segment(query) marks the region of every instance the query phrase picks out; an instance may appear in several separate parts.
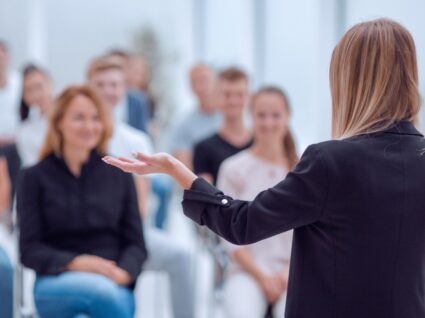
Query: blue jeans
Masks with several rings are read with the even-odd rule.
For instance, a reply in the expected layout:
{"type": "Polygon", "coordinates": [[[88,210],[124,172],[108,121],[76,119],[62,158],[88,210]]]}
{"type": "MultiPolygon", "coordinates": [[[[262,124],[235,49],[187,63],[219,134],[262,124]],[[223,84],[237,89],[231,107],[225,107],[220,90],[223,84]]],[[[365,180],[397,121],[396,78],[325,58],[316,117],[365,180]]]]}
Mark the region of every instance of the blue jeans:
{"type": "Polygon", "coordinates": [[[156,174],[151,177],[151,185],[153,193],[157,196],[158,200],[158,205],[157,209],[155,213],[155,227],[162,229],[164,228],[164,224],[166,220],[173,186],[173,180],[169,176],[161,174],[156,174]]]}
{"type": "Polygon", "coordinates": [[[135,302],[133,292],[129,289],[118,285],[108,278],[98,274],[81,272],[66,272],[56,276],[41,276],[37,277],[34,287],[34,300],[38,313],[41,318],[59,317],[68,318],[80,318],[84,317],[91,318],[133,318],[135,311],[135,302]]]}
{"type": "Polygon", "coordinates": [[[12,318],[13,314],[13,269],[11,265],[10,261],[7,255],[0,246],[0,318],[12,318]]]}

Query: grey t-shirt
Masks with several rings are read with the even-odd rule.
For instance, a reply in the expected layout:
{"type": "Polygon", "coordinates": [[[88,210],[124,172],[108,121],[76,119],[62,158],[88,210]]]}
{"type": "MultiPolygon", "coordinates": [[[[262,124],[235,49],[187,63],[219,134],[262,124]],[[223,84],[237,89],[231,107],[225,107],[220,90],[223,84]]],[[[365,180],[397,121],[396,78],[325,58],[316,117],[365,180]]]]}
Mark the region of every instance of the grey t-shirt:
{"type": "Polygon", "coordinates": [[[186,115],[174,128],[170,137],[169,151],[173,153],[180,150],[184,150],[193,151],[195,144],[216,132],[220,127],[222,120],[222,116],[220,112],[211,113],[207,113],[198,108],[197,108],[186,115]]]}

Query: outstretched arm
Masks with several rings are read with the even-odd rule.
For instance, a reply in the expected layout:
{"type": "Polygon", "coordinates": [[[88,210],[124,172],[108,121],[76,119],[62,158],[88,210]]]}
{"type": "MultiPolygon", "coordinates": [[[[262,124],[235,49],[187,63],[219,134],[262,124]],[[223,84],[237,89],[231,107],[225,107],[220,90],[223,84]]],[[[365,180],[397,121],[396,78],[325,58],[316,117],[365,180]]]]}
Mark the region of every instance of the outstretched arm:
{"type": "Polygon", "coordinates": [[[305,152],[296,168],[281,182],[275,186],[262,192],[252,201],[234,200],[201,178],[197,178],[188,168],[171,156],[166,154],[158,154],[151,156],[136,154],[136,160],[106,157],[105,161],[128,172],[144,174],[153,173],[166,173],[173,177],[185,190],[183,204],[184,213],[198,223],[207,226],[216,233],[234,244],[250,244],[285,231],[313,223],[320,219],[326,209],[327,198],[330,186],[330,180],[329,173],[322,155],[318,148],[310,146],[305,152]]]}

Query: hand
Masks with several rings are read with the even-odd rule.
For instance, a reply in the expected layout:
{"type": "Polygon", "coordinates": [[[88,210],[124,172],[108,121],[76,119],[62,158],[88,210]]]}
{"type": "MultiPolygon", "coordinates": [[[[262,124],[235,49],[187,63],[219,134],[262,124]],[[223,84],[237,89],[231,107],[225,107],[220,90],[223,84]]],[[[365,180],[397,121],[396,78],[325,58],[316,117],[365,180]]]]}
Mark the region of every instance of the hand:
{"type": "Polygon", "coordinates": [[[134,173],[142,175],[157,173],[164,173],[169,175],[174,178],[177,183],[184,189],[189,189],[197,176],[181,162],[172,156],[166,153],[160,153],[152,155],[147,155],[140,153],[134,154],[135,160],[120,157],[116,158],[109,156],[104,157],[103,159],[106,163],[114,166],[126,172],[134,173]]]}
{"type": "Polygon", "coordinates": [[[262,289],[267,301],[269,304],[273,304],[277,302],[280,297],[281,297],[285,290],[285,288],[283,284],[282,285],[282,280],[280,276],[274,276],[262,275],[260,279],[258,281],[262,289]]]}
{"type": "Polygon", "coordinates": [[[96,273],[105,276],[109,278],[115,282],[120,285],[127,285],[131,282],[131,278],[129,274],[124,270],[117,266],[115,262],[110,260],[105,259],[97,256],[89,255],[79,255],[72,260],[67,266],[67,270],[73,271],[86,272],[96,273]]]}
{"type": "Polygon", "coordinates": [[[171,174],[173,165],[173,161],[178,161],[173,157],[166,153],[160,153],[153,155],[147,155],[140,153],[134,153],[135,160],[130,159],[121,157],[116,158],[109,156],[105,156],[103,159],[105,162],[118,168],[126,172],[139,174],[142,175],[156,173],[162,173],[171,174]]]}

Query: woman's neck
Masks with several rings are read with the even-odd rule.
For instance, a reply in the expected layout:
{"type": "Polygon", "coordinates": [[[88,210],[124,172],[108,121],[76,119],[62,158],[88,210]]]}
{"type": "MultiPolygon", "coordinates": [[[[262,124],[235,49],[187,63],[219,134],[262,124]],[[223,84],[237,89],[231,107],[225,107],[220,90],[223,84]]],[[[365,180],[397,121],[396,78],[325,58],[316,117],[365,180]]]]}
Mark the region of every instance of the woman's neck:
{"type": "Polygon", "coordinates": [[[70,146],[65,146],[63,152],[63,156],[66,163],[71,173],[77,177],[80,176],[82,167],[88,160],[91,152],[86,149],[83,149],[70,146]]]}
{"type": "Polygon", "coordinates": [[[266,161],[276,164],[287,166],[287,159],[284,150],[283,144],[281,140],[277,140],[279,141],[263,142],[256,141],[250,149],[251,153],[260,158],[266,161]]]}

